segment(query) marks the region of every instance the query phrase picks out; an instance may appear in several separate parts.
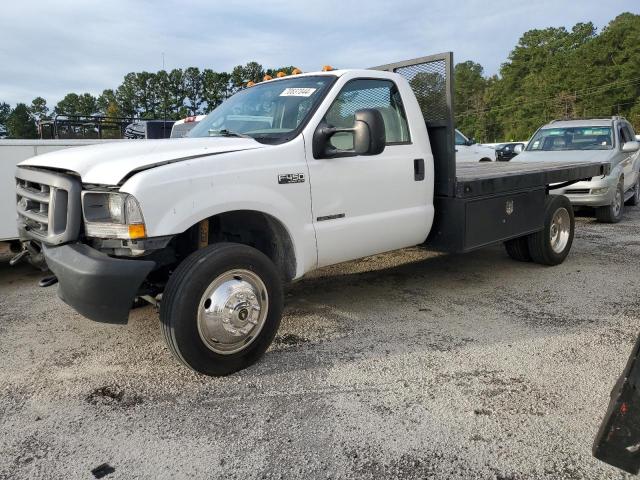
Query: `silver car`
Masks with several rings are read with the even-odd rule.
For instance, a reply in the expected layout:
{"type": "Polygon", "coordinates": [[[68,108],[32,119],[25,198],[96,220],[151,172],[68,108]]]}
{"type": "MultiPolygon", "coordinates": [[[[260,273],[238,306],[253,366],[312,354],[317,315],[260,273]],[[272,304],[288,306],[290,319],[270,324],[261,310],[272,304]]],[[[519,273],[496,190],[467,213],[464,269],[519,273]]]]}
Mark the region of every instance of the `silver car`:
{"type": "Polygon", "coordinates": [[[640,201],[640,143],[636,139],[634,130],[630,123],[622,117],[607,118],[554,121],[540,128],[533,136],[523,152],[511,160],[512,162],[551,161],[570,161],[581,162],[594,161],[611,163],[611,172],[608,176],[597,177],[552,190],[551,193],[566,195],[575,207],[594,207],[596,216],[599,221],[613,223],[621,220],[625,202],[629,205],[638,205],[640,201]]]}

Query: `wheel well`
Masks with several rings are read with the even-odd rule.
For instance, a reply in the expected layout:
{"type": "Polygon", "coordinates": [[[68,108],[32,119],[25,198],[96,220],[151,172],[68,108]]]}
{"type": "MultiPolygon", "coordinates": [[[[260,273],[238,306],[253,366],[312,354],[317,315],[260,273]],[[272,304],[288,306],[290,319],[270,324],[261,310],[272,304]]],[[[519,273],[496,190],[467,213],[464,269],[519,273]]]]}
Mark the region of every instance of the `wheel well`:
{"type": "MultiPolygon", "coordinates": [[[[203,239],[209,244],[223,242],[233,242],[248,245],[260,251],[272,260],[278,269],[284,281],[291,281],[295,276],[297,267],[293,243],[288,232],[282,223],[272,216],[261,212],[249,210],[239,210],[219,214],[203,220],[208,223],[208,238],[203,239]]],[[[200,222],[181,234],[182,245],[187,245],[188,254],[196,250],[202,240],[200,222]]]]}
{"type": "Polygon", "coordinates": [[[491,162],[491,159],[487,157],[484,157],[480,159],[479,162],[491,162]]]}

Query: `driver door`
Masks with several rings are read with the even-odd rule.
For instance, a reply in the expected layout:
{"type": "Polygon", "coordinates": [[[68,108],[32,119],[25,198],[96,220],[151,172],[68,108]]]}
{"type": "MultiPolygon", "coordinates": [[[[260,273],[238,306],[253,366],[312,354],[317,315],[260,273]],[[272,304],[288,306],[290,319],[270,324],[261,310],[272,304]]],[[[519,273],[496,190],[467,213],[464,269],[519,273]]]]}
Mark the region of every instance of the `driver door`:
{"type": "MultiPolygon", "coordinates": [[[[305,138],[310,176],[313,221],[316,233],[319,267],[366,256],[418,244],[425,240],[431,223],[432,207],[426,182],[433,182],[433,178],[425,178],[424,170],[425,152],[412,143],[402,99],[395,83],[386,79],[355,79],[346,83],[325,114],[322,122],[332,127],[349,128],[353,126],[355,111],[368,108],[379,109],[385,122],[386,147],[382,153],[375,155],[355,155],[315,159],[312,150],[312,139],[305,138]]],[[[337,133],[329,141],[333,148],[345,151],[353,148],[353,136],[349,133],[337,133]]]]}

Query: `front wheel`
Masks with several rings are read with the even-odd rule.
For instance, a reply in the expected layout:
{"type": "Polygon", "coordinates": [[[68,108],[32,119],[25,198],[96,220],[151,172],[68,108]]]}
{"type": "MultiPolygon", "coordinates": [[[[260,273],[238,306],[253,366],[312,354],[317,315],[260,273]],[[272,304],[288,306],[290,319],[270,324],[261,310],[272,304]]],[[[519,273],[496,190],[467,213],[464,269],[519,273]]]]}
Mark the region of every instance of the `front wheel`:
{"type": "Polygon", "coordinates": [[[605,223],[617,223],[622,219],[624,207],[624,184],[622,178],[617,184],[612,203],[609,205],[596,208],[596,217],[598,221],[605,223]]]}
{"type": "Polygon", "coordinates": [[[567,197],[560,195],[548,195],[545,200],[544,223],[544,227],[542,231],[532,234],[527,237],[527,241],[531,258],[534,262],[545,265],[557,265],[563,262],[567,256],[571,248],[574,235],[575,223],[573,210],[570,202],[567,197]]]}
{"type": "Polygon", "coordinates": [[[182,262],[171,276],[164,291],[160,311],[163,334],[168,345],[180,362],[204,375],[219,376],[227,375],[247,367],[256,362],[269,347],[279,327],[283,306],[282,284],[277,269],[271,260],[258,250],[245,245],[230,243],[219,243],[198,250],[182,262]]]}

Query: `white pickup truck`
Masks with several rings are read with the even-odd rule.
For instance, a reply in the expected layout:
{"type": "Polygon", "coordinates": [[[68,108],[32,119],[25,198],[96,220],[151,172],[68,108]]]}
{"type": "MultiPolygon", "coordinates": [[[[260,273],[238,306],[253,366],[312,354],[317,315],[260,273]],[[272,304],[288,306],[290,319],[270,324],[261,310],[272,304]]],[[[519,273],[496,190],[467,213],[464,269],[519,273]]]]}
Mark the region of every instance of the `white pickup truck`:
{"type": "Polygon", "coordinates": [[[571,248],[574,228],[572,208],[566,197],[547,195],[548,184],[567,183],[606,173],[607,164],[545,163],[515,165],[508,163],[467,163],[456,166],[452,97],[452,53],[448,53],[365,70],[341,70],[303,74],[267,81],[245,89],[228,99],[194,128],[188,138],[121,143],[68,150],[35,157],[20,164],[16,174],[18,225],[23,240],[33,249],[42,248],[47,264],[59,281],[58,295],[84,316],[100,322],[125,323],[135,297],[159,303],[162,331],[171,350],[180,361],[197,371],[209,375],[226,375],[254,363],[267,349],[278,330],[283,306],[282,285],[320,267],[419,244],[451,252],[464,252],[503,241],[512,258],[553,266],[563,261],[571,248]]]}

